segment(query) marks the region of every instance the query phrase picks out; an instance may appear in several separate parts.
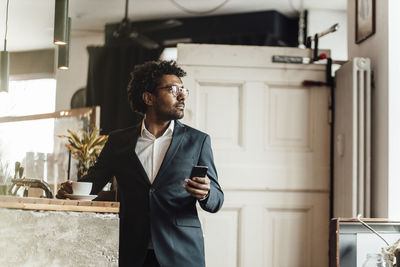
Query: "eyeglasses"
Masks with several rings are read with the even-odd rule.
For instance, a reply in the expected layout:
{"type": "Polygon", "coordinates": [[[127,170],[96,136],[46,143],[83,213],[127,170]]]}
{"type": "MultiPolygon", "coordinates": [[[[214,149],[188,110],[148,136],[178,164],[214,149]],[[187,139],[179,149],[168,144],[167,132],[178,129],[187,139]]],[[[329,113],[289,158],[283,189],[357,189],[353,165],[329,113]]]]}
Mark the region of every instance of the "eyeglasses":
{"type": "Polygon", "coordinates": [[[169,92],[172,93],[173,96],[176,97],[181,93],[186,97],[189,93],[189,91],[188,89],[184,87],[180,87],[177,85],[170,85],[172,86],[168,86],[157,88],[160,89],[169,89],[169,92]]]}

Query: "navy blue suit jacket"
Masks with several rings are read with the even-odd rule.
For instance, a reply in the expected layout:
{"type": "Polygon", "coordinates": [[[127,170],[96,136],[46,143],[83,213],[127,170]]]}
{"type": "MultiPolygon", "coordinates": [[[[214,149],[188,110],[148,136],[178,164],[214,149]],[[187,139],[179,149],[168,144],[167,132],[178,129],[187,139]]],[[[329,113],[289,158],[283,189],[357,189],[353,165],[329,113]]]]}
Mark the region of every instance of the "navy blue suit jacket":
{"type": "Polygon", "coordinates": [[[199,202],[201,208],[209,212],[216,212],[222,207],[224,196],[218,181],[210,141],[210,137],[206,134],[176,121],[175,125],[172,140],[153,184],[151,184],[142,165],[135,152],[136,143],[141,129],[140,125],[117,131],[111,133],[108,140],[103,149],[95,166],[91,168],[85,180],[93,182],[92,194],[97,194],[112,177],[116,177],[118,185],[118,196],[120,203],[120,227],[119,266],[141,266],[145,258],[150,238],[151,238],[156,256],[162,267],[205,267],[203,235],[196,207],[197,200],[188,193],[182,186],[185,178],[189,178],[192,166],[197,165],[208,166],[208,176],[211,181],[211,188],[207,199],[199,202]]]}

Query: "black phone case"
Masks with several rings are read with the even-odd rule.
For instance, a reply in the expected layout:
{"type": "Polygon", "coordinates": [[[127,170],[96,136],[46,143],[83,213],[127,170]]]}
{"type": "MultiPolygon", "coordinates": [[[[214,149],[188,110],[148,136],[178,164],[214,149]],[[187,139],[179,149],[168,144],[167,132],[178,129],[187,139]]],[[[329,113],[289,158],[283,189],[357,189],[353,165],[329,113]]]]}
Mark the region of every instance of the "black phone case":
{"type": "Polygon", "coordinates": [[[191,173],[190,178],[197,177],[205,177],[207,173],[208,167],[206,166],[193,166],[191,173]]]}

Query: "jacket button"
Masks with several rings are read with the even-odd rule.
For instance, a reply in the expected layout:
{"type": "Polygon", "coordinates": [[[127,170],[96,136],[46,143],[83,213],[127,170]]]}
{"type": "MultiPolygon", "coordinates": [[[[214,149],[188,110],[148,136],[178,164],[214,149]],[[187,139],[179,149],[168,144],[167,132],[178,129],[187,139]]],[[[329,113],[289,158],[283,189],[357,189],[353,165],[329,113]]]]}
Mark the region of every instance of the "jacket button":
{"type": "Polygon", "coordinates": [[[152,193],[156,190],[154,188],[150,188],[150,192],[152,193]]]}

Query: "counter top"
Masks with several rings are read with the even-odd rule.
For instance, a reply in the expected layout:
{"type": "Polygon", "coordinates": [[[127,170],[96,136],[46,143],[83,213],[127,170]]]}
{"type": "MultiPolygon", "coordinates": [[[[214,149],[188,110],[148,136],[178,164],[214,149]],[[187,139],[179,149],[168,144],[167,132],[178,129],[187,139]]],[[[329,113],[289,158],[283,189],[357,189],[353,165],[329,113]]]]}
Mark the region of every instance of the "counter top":
{"type": "Polygon", "coordinates": [[[120,203],[118,202],[87,201],[73,200],[52,199],[44,198],[23,197],[5,196],[0,196],[0,208],[20,209],[27,210],[40,210],[63,211],[88,212],[109,213],[119,213],[119,209],[120,203]]]}

